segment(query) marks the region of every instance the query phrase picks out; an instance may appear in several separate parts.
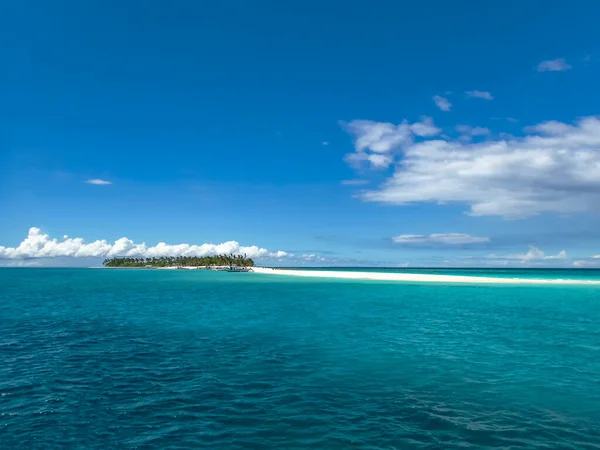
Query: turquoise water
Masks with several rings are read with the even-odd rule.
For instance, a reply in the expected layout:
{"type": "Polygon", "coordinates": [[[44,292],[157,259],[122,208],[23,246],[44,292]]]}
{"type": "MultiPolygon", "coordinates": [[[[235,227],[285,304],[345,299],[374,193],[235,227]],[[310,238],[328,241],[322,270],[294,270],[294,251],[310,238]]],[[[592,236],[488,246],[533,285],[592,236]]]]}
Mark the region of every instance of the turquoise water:
{"type": "Polygon", "coordinates": [[[542,286],[430,284],[333,280],[192,271],[60,269],[0,269],[0,449],[82,448],[202,448],[251,449],[274,448],[371,449],[536,448],[585,449],[600,448],[600,289],[596,286],[542,286]]]}

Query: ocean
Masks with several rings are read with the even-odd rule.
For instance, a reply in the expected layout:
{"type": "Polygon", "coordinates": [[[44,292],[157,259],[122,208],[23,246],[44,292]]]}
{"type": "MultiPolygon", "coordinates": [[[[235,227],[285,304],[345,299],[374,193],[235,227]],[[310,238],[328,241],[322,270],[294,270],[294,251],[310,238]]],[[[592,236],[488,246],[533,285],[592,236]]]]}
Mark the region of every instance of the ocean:
{"type": "MultiPolygon", "coordinates": [[[[0,449],[98,448],[174,449],[195,448],[220,449],[412,449],[497,448],[600,449],[600,286],[561,286],[412,283],[301,278],[258,274],[197,271],[66,269],[14,269],[0,269],[0,449]]],[[[521,271],[520,277],[574,278],[574,271],[521,271]]],[[[582,271],[576,278],[600,279],[597,271],[582,271]]],[[[472,275],[474,271],[445,271],[449,274],[472,275]]]]}

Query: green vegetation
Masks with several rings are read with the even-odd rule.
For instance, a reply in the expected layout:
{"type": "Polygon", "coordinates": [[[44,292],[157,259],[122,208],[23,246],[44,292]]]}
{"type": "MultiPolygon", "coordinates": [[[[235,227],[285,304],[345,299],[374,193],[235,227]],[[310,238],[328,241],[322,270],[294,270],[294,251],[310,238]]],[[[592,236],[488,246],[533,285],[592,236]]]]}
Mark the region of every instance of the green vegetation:
{"type": "Polygon", "coordinates": [[[244,255],[222,255],[199,257],[187,257],[183,256],[175,257],[145,258],[125,258],[127,257],[106,259],[102,262],[105,267],[181,267],[185,266],[192,267],[219,266],[227,266],[234,265],[242,267],[254,267],[254,261],[244,255]]]}

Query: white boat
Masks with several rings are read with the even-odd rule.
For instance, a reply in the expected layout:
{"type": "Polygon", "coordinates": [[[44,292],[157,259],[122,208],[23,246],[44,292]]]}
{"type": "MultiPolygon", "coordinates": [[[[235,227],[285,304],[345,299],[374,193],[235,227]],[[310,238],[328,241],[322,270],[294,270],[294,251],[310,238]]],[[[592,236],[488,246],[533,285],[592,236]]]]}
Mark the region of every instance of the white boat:
{"type": "Polygon", "coordinates": [[[244,267],[235,265],[231,265],[228,269],[225,270],[228,272],[249,272],[251,269],[247,267],[244,267]]]}

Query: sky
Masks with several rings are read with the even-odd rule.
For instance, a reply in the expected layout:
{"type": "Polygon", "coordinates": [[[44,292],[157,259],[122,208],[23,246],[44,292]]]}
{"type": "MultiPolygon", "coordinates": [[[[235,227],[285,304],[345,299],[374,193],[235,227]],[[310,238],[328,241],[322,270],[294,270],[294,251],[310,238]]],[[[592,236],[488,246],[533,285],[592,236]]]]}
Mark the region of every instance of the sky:
{"type": "Polygon", "coordinates": [[[67,1],[47,2],[24,0],[0,5],[0,77],[0,265],[87,265],[107,256],[209,254],[222,251],[245,251],[266,265],[351,265],[479,267],[498,266],[600,267],[600,89],[599,2],[543,1],[317,2],[67,1]]]}

